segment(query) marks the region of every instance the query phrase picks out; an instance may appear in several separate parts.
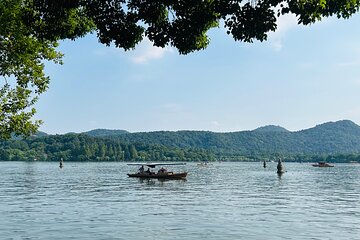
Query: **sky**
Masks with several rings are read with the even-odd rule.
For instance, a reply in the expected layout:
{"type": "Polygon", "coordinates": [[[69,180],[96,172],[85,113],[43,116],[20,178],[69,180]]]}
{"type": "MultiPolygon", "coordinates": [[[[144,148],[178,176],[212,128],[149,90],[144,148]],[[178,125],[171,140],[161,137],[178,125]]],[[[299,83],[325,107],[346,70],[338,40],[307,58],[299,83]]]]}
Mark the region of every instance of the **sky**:
{"type": "Polygon", "coordinates": [[[268,41],[249,43],[235,42],[222,27],[213,29],[209,32],[211,42],[207,49],[186,55],[180,55],[176,49],[170,47],[164,48],[154,48],[148,40],[144,40],[135,50],[126,52],[114,47],[107,47],[99,43],[95,35],[89,35],[75,41],[62,41],[59,49],[64,55],[64,65],[46,64],[46,72],[51,78],[49,90],[41,96],[36,106],[37,112],[35,119],[40,119],[44,122],[39,130],[52,134],[61,134],[69,132],[82,132],[100,128],[105,129],[121,129],[133,132],[145,132],[163,130],[175,131],[180,130],[202,130],[218,132],[228,132],[250,130],[267,125],[279,125],[291,131],[296,131],[313,127],[324,122],[348,119],[360,125],[360,24],[360,13],[347,20],[330,18],[309,26],[298,25],[295,17],[290,15],[279,18],[277,31],[269,35],[268,41]]]}

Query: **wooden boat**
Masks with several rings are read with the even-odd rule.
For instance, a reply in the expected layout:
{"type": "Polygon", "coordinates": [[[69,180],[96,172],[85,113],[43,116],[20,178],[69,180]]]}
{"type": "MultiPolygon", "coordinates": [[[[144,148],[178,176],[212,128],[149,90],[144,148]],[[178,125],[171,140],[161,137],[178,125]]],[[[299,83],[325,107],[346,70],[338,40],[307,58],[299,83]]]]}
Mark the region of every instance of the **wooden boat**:
{"type": "Polygon", "coordinates": [[[169,179],[185,179],[187,175],[187,172],[173,173],[175,172],[169,171],[168,171],[164,168],[163,167],[156,172],[152,171],[150,171],[150,168],[155,168],[156,166],[173,165],[185,165],[185,163],[148,163],[150,164],[142,163],[131,163],[127,165],[134,165],[141,166],[138,172],[136,173],[131,173],[127,174],[129,177],[144,178],[169,179]],[[148,170],[144,172],[144,166],[148,166],[148,170]]]}
{"type": "Polygon", "coordinates": [[[186,178],[187,174],[187,172],[177,173],[170,172],[164,173],[149,173],[151,174],[144,172],[146,173],[142,173],[126,174],[130,177],[145,178],[149,178],[166,179],[182,179],[186,178]]]}
{"type": "Polygon", "coordinates": [[[319,162],[311,165],[314,167],[334,167],[334,165],[326,163],[327,162],[319,162]]]}

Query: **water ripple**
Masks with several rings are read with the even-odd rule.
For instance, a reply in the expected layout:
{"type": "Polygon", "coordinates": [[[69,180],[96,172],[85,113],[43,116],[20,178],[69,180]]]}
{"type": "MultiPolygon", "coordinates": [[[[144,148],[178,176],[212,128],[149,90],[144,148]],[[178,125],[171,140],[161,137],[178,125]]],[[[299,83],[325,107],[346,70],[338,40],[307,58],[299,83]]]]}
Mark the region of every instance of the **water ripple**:
{"type": "Polygon", "coordinates": [[[143,180],[128,178],[126,173],[135,170],[123,163],[66,163],[64,169],[59,169],[57,163],[48,163],[0,162],[2,171],[0,175],[0,233],[1,239],[161,239],[307,239],[359,239],[360,233],[360,167],[348,164],[337,164],[335,168],[327,169],[314,168],[309,164],[285,163],[288,172],[279,178],[276,173],[276,163],[269,163],[265,170],[260,163],[219,163],[206,167],[199,167],[194,163],[173,168],[178,171],[185,170],[190,172],[186,181],[171,181],[143,180]]]}

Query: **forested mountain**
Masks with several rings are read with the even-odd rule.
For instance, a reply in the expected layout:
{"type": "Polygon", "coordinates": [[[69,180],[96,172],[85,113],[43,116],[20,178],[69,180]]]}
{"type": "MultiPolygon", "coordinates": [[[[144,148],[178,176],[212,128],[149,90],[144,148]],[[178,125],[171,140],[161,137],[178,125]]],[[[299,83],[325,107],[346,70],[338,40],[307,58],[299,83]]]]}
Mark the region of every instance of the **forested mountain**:
{"type": "Polygon", "coordinates": [[[289,132],[288,130],[280,126],[271,125],[267,125],[267,126],[260,127],[254,130],[254,131],[259,132],[289,132]]]}
{"type": "Polygon", "coordinates": [[[281,157],[291,160],[301,160],[328,157],[332,160],[334,155],[343,160],[360,160],[360,127],[351,121],[344,120],[342,121],[325,123],[309,129],[293,132],[278,126],[266,126],[250,131],[245,131],[226,133],[218,133],[206,131],[160,131],[154,132],[132,133],[122,130],[111,130],[99,129],[80,134],[52,135],[41,137],[33,137],[23,140],[13,140],[0,143],[0,160],[58,160],[62,158],[66,160],[81,161],[132,161],[136,160],[153,161],[179,161],[218,160],[246,160],[273,159],[281,157]]]}
{"type": "Polygon", "coordinates": [[[304,149],[309,152],[320,153],[328,153],[332,154],[339,153],[356,153],[360,152],[360,127],[354,123],[348,120],[344,120],[342,121],[325,123],[309,129],[294,133],[297,139],[297,143],[302,145],[304,149]]]}
{"type": "Polygon", "coordinates": [[[222,154],[249,155],[259,155],[282,154],[288,155],[301,154],[328,154],[351,153],[360,153],[360,127],[354,123],[348,120],[325,123],[309,129],[295,132],[291,132],[278,126],[268,126],[250,131],[246,131],[226,133],[218,133],[203,131],[178,131],[174,132],[166,131],[162,131],[142,133],[133,133],[108,137],[114,139],[120,139],[129,143],[141,142],[147,144],[158,144],[173,147],[201,148],[222,154]]]}
{"type": "Polygon", "coordinates": [[[128,131],[124,130],[117,130],[99,129],[94,129],[96,130],[87,131],[89,132],[84,132],[84,134],[95,137],[101,137],[112,136],[116,136],[125,134],[129,133],[128,131]]]}

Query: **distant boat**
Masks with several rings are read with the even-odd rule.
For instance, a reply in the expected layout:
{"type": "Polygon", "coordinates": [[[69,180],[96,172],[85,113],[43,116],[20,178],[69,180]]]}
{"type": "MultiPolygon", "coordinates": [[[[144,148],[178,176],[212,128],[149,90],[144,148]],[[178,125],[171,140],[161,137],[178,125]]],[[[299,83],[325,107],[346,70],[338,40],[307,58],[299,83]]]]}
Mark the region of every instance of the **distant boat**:
{"type": "Polygon", "coordinates": [[[326,163],[327,162],[319,162],[311,165],[314,167],[334,167],[334,165],[326,163]]]}
{"type": "Polygon", "coordinates": [[[205,161],[204,162],[198,163],[197,166],[204,167],[210,166],[211,164],[205,161]]]}

